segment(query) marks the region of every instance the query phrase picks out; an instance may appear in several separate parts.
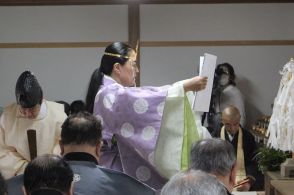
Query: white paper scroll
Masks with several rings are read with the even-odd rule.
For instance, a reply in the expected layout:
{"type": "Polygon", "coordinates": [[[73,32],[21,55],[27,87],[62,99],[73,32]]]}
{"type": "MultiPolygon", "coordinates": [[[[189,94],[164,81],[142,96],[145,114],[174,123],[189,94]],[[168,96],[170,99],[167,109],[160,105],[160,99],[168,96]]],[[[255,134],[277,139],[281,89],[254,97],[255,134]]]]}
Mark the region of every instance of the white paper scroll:
{"type": "Polygon", "coordinates": [[[205,53],[204,56],[203,64],[201,63],[202,61],[200,57],[200,66],[199,70],[200,76],[204,76],[208,77],[208,80],[207,85],[205,89],[196,93],[195,98],[193,103],[193,107],[194,111],[201,112],[208,112],[209,110],[211,96],[213,84],[214,74],[216,66],[216,64],[217,56],[205,53]]]}

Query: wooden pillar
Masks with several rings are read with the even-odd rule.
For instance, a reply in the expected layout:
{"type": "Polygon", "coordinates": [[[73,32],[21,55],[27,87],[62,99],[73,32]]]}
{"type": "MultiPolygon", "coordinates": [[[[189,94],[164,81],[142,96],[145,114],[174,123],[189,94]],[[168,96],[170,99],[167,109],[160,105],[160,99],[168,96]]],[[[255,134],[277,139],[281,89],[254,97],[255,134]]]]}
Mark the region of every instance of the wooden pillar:
{"type": "MultiPolygon", "coordinates": [[[[128,25],[129,35],[128,40],[131,47],[135,49],[137,48],[137,65],[140,71],[140,4],[136,3],[130,3],[128,6],[128,25]]],[[[136,79],[136,85],[139,86],[140,86],[140,72],[139,72],[136,79]]]]}

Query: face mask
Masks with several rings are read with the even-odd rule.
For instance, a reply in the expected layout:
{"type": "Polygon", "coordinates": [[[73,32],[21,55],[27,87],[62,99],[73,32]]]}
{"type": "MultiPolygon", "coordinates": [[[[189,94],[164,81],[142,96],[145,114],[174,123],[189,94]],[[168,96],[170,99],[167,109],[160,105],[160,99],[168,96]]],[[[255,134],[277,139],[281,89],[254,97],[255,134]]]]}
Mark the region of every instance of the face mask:
{"type": "Polygon", "coordinates": [[[224,86],[228,84],[229,82],[229,76],[224,74],[225,75],[222,75],[219,81],[219,84],[222,86],[224,86]]]}

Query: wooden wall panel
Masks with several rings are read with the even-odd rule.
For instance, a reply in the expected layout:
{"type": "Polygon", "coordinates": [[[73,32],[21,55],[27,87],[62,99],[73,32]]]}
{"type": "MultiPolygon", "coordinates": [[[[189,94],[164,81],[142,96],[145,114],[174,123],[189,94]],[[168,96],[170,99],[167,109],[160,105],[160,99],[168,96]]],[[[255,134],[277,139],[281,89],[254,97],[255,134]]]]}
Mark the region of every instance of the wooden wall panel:
{"type": "MultiPolygon", "coordinates": [[[[140,45],[139,47],[140,39],[140,5],[138,4],[130,4],[132,5],[128,5],[128,18],[129,36],[129,44],[133,47],[131,48],[135,48],[137,51],[138,56],[137,57],[137,65],[140,70],[140,45]]],[[[136,84],[138,86],[140,86],[140,74],[137,75],[136,84]]]]}
{"type": "MultiPolygon", "coordinates": [[[[0,6],[6,6],[27,5],[82,5],[103,4],[131,4],[135,2],[133,1],[135,0],[0,0],[0,6]]],[[[207,4],[228,3],[293,3],[294,1],[292,0],[138,0],[134,3],[144,4],[207,4]]]]}

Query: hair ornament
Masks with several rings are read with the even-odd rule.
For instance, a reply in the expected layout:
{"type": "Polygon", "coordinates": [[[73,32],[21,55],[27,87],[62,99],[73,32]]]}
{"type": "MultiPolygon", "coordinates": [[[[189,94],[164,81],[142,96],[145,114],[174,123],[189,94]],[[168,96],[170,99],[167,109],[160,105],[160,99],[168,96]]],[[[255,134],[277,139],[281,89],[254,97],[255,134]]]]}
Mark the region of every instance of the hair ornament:
{"type": "Polygon", "coordinates": [[[106,55],[116,57],[129,59],[129,56],[125,56],[118,54],[109,53],[105,52],[104,55],[106,55]]]}

